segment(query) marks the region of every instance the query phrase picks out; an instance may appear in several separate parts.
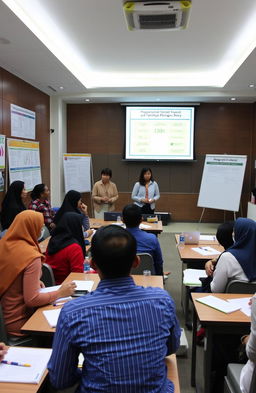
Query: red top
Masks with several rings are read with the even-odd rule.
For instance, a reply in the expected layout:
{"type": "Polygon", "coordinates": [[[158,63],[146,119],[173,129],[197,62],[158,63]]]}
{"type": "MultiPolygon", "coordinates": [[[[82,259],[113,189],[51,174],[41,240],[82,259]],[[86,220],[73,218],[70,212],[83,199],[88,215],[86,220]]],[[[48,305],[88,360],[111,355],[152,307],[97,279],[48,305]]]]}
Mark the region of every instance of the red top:
{"type": "Polygon", "coordinates": [[[74,244],[69,245],[56,253],[51,255],[48,254],[48,249],[46,252],[46,260],[45,262],[51,266],[53,271],[54,276],[57,284],[61,284],[65,279],[71,272],[84,272],[84,258],[82,249],[80,245],[76,243],[72,243],[74,244]]]}

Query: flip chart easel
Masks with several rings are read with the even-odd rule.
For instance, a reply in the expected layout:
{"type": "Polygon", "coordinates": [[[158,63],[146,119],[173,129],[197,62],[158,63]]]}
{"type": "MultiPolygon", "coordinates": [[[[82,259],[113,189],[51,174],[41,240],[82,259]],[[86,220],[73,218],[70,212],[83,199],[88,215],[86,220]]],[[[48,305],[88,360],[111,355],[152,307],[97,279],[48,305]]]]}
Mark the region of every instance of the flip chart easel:
{"type": "MultiPolygon", "coordinates": [[[[91,159],[91,154],[83,153],[64,153],[63,156],[64,177],[65,191],[66,194],[70,190],[74,190],[78,191],[82,193],[89,192],[91,193],[91,186],[93,179],[93,173],[91,159]]],[[[92,199],[90,196],[91,204],[92,209],[92,199]]]]}
{"type": "Polygon", "coordinates": [[[201,222],[205,209],[206,208],[210,208],[231,211],[233,211],[235,216],[235,212],[239,211],[240,200],[246,164],[247,156],[243,155],[206,155],[203,173],[197,207],[204,207],[199,222],[201,222]]]}

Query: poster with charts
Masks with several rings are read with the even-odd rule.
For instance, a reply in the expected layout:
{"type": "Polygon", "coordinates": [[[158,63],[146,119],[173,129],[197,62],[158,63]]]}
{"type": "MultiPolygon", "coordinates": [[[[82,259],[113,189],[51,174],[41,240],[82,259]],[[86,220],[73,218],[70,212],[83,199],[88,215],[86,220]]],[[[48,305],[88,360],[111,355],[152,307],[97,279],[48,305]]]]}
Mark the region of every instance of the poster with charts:
{"type": "Polygon", "coordinates": [[[81,192],[91,192],[91,154],[68,153],[63,155],[64,174],[65,188],[65,192],[68,192],[70,190],[75,190],[81,192]]]}
{"type": "Polygon", "coordinates": [[[13,139],[8,138],[7,141],[8,161],[9,165],[9,175],[10,183],[16,180],[20,180],[25,182],[25,188],[29,191],[33,189],[36,184],[42,183],[41,176],[40,157],[39,146],[39,142],[13,139]]]}
{"type": "Polygon", "coordinates": [[[5,168],[5,135],[0,135],[0,170],[6,169],[5,168]]]}
{"type": "Polygon", "coordinates": [[[35,130],[36,114],[35,112],[19,106],[12,104],[11,105],[11,136],[22,138],[31,139],[35,139],[35,130]]]}

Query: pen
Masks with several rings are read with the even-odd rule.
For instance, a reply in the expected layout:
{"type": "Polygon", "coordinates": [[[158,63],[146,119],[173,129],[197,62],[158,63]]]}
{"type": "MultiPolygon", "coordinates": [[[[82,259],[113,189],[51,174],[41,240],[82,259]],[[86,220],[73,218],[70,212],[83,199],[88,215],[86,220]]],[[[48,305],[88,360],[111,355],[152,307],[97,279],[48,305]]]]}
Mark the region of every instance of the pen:
{"type": "Polygon", "coordinates": [[[58,303],[53,303],[53,306],[57,306],[65,304],[67,302],[62,302],[58,303]]]}
{"type": "Polygon", "coordinates": [[[3,360],[0,362],[3,364],[18,366],[27,367],[31,367],[31,365],[26,363],[12,362],[13,361],[3,360]]]}

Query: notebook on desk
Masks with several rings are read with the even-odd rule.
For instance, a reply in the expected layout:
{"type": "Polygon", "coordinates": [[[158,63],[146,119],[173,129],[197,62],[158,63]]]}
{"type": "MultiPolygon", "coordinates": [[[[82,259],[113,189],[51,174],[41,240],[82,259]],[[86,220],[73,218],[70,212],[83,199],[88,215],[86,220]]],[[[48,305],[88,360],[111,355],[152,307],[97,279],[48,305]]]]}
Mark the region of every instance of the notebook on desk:
{"type": "Polygon", "coordinates": [[[190,244],[199,244],[200,236],[200,232],[196,231],[191,231],[193,232],[184,232],[185,244],[189,245],[190,244]]]}

